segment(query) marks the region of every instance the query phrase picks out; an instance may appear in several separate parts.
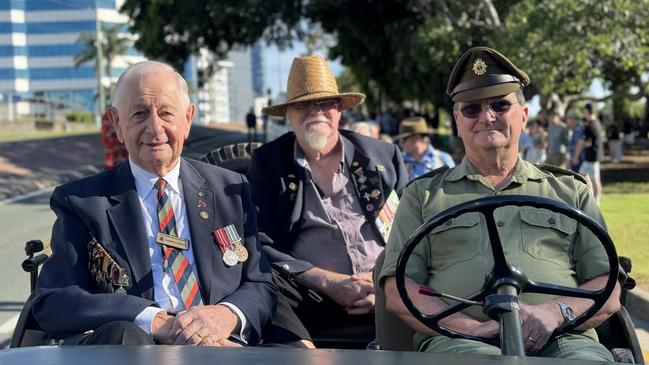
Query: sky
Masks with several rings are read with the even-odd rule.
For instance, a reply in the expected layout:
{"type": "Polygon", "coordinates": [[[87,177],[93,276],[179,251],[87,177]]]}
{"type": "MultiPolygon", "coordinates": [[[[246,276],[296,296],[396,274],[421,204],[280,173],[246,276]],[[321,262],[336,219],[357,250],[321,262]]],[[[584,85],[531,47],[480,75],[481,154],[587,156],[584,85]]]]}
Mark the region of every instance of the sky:
{"type": "MultiPolygon", "coordinates": [[[[286,87],[288,76],[293,58],[300,56],[306,52],[303,42],[296,42],[293,49],[280,50],[274,45],[266,47],[264,62],[265,66],[264,74],[265,78],[265,89],[270,88],[273,97],[280,91],[286,91],[286,87]]],[[[329,64],[335,76],[337,76],[343,71],[343,67],[339,62],[328,60],[329,64]]],[[[326,51],[319,51],[315,53],[327,58],[326,51]]]]}

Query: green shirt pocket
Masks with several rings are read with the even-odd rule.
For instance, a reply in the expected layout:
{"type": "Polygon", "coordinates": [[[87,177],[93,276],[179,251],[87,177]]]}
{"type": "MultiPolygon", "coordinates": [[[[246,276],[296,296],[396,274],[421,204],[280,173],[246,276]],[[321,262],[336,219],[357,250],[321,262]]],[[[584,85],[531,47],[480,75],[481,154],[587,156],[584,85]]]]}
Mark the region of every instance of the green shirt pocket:
{"type": "Polygon", "coordinates": [[[442,270],[447,267],[469,260],[477,256],[483,249],[484,241],[484,237],[480,223],[480,213],[471,212],[449,220],[445,222],[431,231],[431,259],[434,270],[442,270]]]}
{"type": "Polygon", "coordinates": [[[570,218],[561,214],[541,209],[520,210],[522,242],[523,250],[536,259],[551,262],[565,269],[570,269],[573,265],[571,245],[574,240],[577,226],[577,222],[570,218]]]}

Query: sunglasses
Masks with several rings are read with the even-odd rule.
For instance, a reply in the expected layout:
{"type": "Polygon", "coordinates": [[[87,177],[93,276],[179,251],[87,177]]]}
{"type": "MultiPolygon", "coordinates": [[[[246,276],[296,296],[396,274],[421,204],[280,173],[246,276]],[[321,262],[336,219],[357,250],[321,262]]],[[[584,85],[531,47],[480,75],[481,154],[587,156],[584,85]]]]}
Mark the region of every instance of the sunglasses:
{"type": "Polygon", "coordinates": [[[302,111],[309,110],[314,107],[315,107],[324,112],[335,108],[337,109],[339,105],[339,99],[325,99],[327,100],[313,101],[298,102],[291,105],[296,109],[302,111]]]}
{"type": "Polygon", "coordinates": [[[472,119],[479,117],[483,110],[483,106],[485,106],[497,115],[503,114],[509,111],[511,107],[514,103],[506,99],[502,99],[488,104],[484,103],[472,103],[463,105],[460,109],[461,114],[466,118],[472,119]]]}

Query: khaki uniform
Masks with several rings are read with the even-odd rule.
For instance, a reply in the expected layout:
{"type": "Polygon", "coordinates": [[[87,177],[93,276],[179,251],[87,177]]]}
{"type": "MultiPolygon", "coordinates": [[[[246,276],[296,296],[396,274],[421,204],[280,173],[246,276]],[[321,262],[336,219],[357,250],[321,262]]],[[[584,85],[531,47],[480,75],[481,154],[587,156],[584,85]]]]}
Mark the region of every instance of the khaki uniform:
{"type": "MultiPolygon", "coordinates": [[[[498,191],[475,170],[465,157],[459,166],[452,169],[439,169],[412,182],[403,193],[386,248],[386,259],[380,275],[382,285],[384,277],[395,276],[397,259],[407,239],[413,231],[433,216],[458,204],[483,197],[497,195],[530,195],[544,197],[564,202],[579,209],[605,227],[603,218],[587,184],[580,178],[569,173],[541,169],[519,158],[513,173],[498,191]]],[[[597,239],[589,230],[566,216],[543,209],[508,206],[495,209],[494,216],[509,264],[520,266],[528,277],[533,280],[575,287],[597,276],[607,273],[609,268],[606,252],[597,239]]],[[[422,283],[448,294],[465,297],[481,288],[485,273],[494,265],[485,220],[481,213],[471,212],[450,220],[435,228],[417,247],[410,258],[406,275],[418,283],[422,283]]],[[[524,294],[520,298],[521,303],[536,304],[552,299],[548,295],[524,294]]],[[[488,319],[477,306],[466,309],[464,313],[480,321],[488,319]]],[[[415,337],[415,348],[425,352],[425,336],[418,333],[415,337]]],[[[587,334],[594,338],[595,334],[592,330],[587,334]]]]}

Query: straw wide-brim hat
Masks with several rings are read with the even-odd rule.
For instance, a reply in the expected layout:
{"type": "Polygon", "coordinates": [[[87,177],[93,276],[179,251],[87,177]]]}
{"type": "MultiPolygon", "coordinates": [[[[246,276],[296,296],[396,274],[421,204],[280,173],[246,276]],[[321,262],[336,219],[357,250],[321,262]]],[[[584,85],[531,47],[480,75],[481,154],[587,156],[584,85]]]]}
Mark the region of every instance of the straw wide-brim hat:
{"type": "Polygon", "coordinates": [[[414,135],[428,135],[436,131],[429,127],[426,121],[423,117],[409,117],[401,121],[399,125],[398,134],[394,136],[394,140],[400,140],[408,137],[414,135]]]}
{"type": "Polygon", "coordinates": [[[294,59],[289,73],[287,85],[287,101],[281,104],[274,105],[263,108],[262,112],[271,116],[285,116],[287,106],[295,103],[307,101],[314,101],[335,98],[339,98],[339,109],[343,110],[351,108],[363,102],[366,96],[361,93],[339,93],[336,80],[332,72],[325,59],[319,56],[312,56],[298,57],[294,59]]]}

